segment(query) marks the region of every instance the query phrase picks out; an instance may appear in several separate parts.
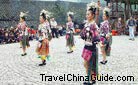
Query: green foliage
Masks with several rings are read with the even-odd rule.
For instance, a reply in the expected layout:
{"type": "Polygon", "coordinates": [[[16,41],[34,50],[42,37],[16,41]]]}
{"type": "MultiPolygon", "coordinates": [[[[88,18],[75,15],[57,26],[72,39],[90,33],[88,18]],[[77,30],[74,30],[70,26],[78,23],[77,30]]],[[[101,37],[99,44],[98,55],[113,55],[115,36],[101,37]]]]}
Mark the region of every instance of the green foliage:
{"type": "Polygon", "coordinates": [[[37,27],[39,23],[39,15],[41,10],[44,9],[45,9],[52,13],[52,17],[54,17],[58,23],[59,24],[65,24],[67,21],[67,12],[70,11],[74,12],[75,13],[74,16],[74,20],[78,22],[82,22],[85,18],[86,8],[86,4],[84,3],[75,3],[69,2],[57,1],[53,2],[37,1],[29,1],[25,0],[27,1],[14,1],[10,2],[0,3],[0,18],[1,20],[4,16],[4,19],[10,19],[11,21],[2,21],[7,23],[3,24],[0,24],[1,25],[6,25],[4,24],[11,25],[15,25],[15,23],[18,23],[19,17],[20,12],[22,11],[27,12],[25,11],[29,11],[29,13],[27,17],[27,22],[29,26],[30,26],[34,25],[33,26],[37,27]],[[16,21],[13,24],[12,21],[16,21]],[[10,24],[7,24],[8,23],[10,24]]]}

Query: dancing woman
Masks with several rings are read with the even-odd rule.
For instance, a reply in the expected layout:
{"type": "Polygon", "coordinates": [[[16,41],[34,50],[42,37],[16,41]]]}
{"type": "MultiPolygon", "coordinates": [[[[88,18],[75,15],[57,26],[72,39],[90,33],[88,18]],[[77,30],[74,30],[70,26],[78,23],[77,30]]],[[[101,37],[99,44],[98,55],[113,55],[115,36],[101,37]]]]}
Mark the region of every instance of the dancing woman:
{"type": "Polygon", "coordinates": [[[38,65],[41,66],[46,65],[46,58],[49,54],[49,38],[48,40],[49,36],[48,38],[49,34],[50,32],[51,34],[51,31],[49,23],[47,19],[48,19],[48,13],[50,12],[43,10],[42,10],[40,14],[40,23],[38,29],[38,33],[39,37],[38,35],[39,39],[36,51],[37,53],[40,57],[42,61],[42,63],[38,65]]]}
{"type": "Polygon", "coordinates": [[[26,51],[26,47],[30,47],[28,34],[28,30],[26,22],[25,23],[27,13],[20,12],[20,22],[17,26],[17,28],[20,32],[20,37],[21,45],[23,52],[24,53],[20,55],[24,56],[27,55],[26,51]]]}
{"type": "Polygon", "coordinates": [[[99,35],[97,29],[98,31],[98,27],[95,21],[95,14],[98,8],[97,9],[96,3],[93,2],[87,5],[87,10],[86,15],[87,21],[84,27],[84,28],[80,34],[81,38],[84,40],[85,44],[83,51],[82,56],[84,59],[84,66],[86,70],[87,76],[88,74],[89,82],[84,82],[84,85],[90,85],[96,83],[96,77],[98,74],[98,50],[96,46],[96,45],[100,40],[99,35]],[[89,81],[91,80],[92,82],[89,81]]]}
{"type": "Polygon", "coordinates": [[[73,49],[75,45],[74,40],[74,34],[73,36],[74,32],[74,29],[73,16],[74,13],[73,12],[69,12],[67,13],[68,17],[68,22],[66,24],[67,27],[66,32],[66,46],[70,47],[69,48],[69,52],[66,53],[72,53],[74,49],[73,49]]]}
{"type": "Polygon", "coordinates": [[[109,15],[110,9],[108,8],[104,8],[103,13],[103,20],[105,20],[101,23],[100,28],[100,41],[101,39],[100,45],[102,53],[103,59],[104,60],[99,63],[104,64],[106,64],[107,63],[106,56],[110,56],[110,53],[112,40],[111,32],[110,34],[111,29],[108,19],[109,19],[109,15]]]}

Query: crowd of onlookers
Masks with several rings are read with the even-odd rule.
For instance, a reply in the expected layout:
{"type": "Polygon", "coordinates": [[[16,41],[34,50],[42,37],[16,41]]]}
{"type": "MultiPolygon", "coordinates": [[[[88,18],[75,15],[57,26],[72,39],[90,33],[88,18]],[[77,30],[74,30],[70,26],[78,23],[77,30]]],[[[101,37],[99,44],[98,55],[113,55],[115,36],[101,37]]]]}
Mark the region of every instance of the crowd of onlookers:
{"type": "Polygon", "coordinates": [[[19,42],[19,31],[14,28],[9,28],[11,29],[5,28],[0,28],[0,44],[6,44],[10,43],[19,42]]]}
{"type": "MultiPolygon", "coordinates": [[[[127,34],[131,34],[131,36],[134,36],[132,32],[134,31],[134,34],[138,34],[138,19],[133,19],[135,18],[129,17],[131,18],[127,20],[129,21],[124,22],[126,21],[122,21],[124,20],[120,18],[119,17],[116,23],[113,23],[116,25],[114,25],[118,33],[118,35],[127,34]],[[135,25],[134,28],[135,26],[134,30],[132,29],[130,30],[129,28],[132,26],[130,25],[135,25]]],[[[11,27],[9,28],[0,28],[0,44],[2,44],[15,43],[20,41],[20,34],[19,30],[15,29],[17,28],[11,27]]],[[[51,29],[53,38],[56,38],[54,37],[59,38],[57,37],[62,36],[66,34],[66,25],[58,25],[56,21],[55,21],[53,17],[50,21],[51,29]]],[[[37,39],[37,33],[31,33],[31,31],[29,34],[29,40],[37,39]]],[[[84,27],[80,25],[78,28],[82,29],[84,27]]],[[[35,28],[31,27],[30,32],[31,30],[35,28]]]]}
{"type": "MultiPolygon", "coordinates": [[[[0,44],[4,44],[15,43],[20,41],[20,31],[15,28],[11,27],[12,28],[0,28],[0,44]]],[[[30,34],[29,36],[29,40],[33,40],[35,37],[35,35],[34,34],[30,34]]]]}
{"type": "MultiPolygon", "coordinates": [[[[18,28],[11,27],[9,28],[0,28],[0,44],[6,44],[20,42],[21,38],[20,34],[21,34],[19,30],[16,29],[18,28]]],[[[53,29],[55,29],[54,32],[52,28],[51,31],[52,29],[53,39],[55,37],[59,38],[57,37],[62,36],[66,34],[66,29],[64,25],[57,25],[57,27],[53,29]]],[[[29,31],[29,40],[32,40],[37,39],[37,32],[36,34],[37,30],[36,29],[34,33],[34,31],[32,31],[32,27],[29,31]]]]}
{"type": "Polygon", "coordinates": [[[118,35],[120,35],[124,34],[129,35],[129,32],[132,30],[129,30],[131,24],[132,25],[134,26],[134,34],[138,35],[138,18],[135,18],[131,17],[126,21],[125,22],[122,18],[118,18],[117,22],[115,23],[115,27],[117,31],[118,35]]]}

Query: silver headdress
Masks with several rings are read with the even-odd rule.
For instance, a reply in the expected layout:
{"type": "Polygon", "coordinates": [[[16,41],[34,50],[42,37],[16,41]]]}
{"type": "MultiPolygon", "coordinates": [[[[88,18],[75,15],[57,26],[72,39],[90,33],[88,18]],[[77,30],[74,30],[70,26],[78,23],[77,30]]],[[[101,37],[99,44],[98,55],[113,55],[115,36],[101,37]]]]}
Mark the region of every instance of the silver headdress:
{"type": "Polygon", "coordinates": [[[46,18],[51,18],[49,17],[53,14],[52,13],[43,9],[40,13],[40,15],[45,14],[46,18]]]}
{"type": "Polygon", "coordinates": [[[70,11],[68,13],[67,11],[67,16],[72,15],[74,15],[74,13],[70,11]]]}
{"type": "Polygon", "coordinates": [[[109,12],[110,14],[111,9],[107,7],[106,6],[103,10],[103,14],[106,14],[104,15],[109,16],[109,12]]]}
{"type": "Polygon", "coordinates": [[[29,12],[20,12],[20,17],[26,17],[27,16],[29,12]]]}

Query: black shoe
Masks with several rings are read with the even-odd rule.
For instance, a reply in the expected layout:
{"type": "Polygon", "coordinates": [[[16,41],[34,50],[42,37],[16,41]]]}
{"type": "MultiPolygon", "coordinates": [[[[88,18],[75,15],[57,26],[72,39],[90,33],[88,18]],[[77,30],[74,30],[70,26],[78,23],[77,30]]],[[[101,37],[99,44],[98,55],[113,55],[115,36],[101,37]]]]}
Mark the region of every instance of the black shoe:
{"type": "Polygon", "coordinates": [[[27,53],[23,54],[26,55],[27,55],[27,53]]]}
{"type": "Polygon", "coordinates": [[[96,81],[93,80],[91,84],[91,85],[96,84],[96,81]]]}
{"type": "Polygon", "coordinates": [[[46,65],[46,63],[43,63],[43,65],[46,65]]]}
{"type": "Polygon", "coordinates": [[[66,53],[70,54],[68,53],[73,53],[73,51],[71,51],[66,53]]]}
{"type": "Polygon", "coordinates": [[[27,55],[27,53],[26,53],[22,54],[20,55],[23,56],[27,55]]]}
{"type": "Polygon", "coordinates": [[[101,61],[100,63],[104,65],[108,62],[106,61],[101,61]]]}
{"type": "Polygon", "coordinates": [[[128,40],[133,40],[131,38],[128,40]]]}
{"type": "Polygon", "coordinates": [[[24,56],[24,54],[21,54],[21,56],[24,56]]]}
{"type": "Polygon", "coordinates": [[[44,60],[42,64],[39,64],[39,66],[41,66],[46,65],[46,61],[44,60]]]}
{"type": "Polygon", "coordinates": [[[39,64],[39,66],[43,66],[45,64],[41,63],[43,64],[39,64]]]}
{"type": "Polygon", "coordinates": [[[89,82],[84,82],[83,85],[93,85],[89,82]]]}
{"type": "Polygon", "coordinates": [[[45,63],[41,63],[43,64],[39,64],[39,66],[43,66],[47,64],[45,63]]]}
{"type": "Polygon", "coordinates": [[[43,63],[43,65],[46,65],[46,60],[44,60],[43,63]]]}
{"type": "Polygon", "coordinates": [[[107,61],[107,59],[105,62],[106,65],[107,61]]]}

